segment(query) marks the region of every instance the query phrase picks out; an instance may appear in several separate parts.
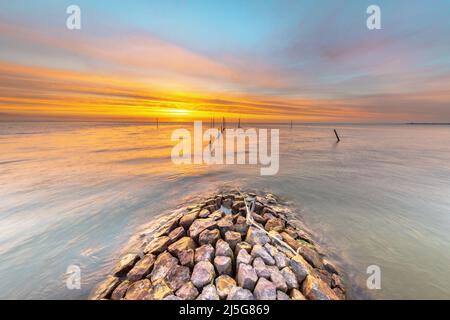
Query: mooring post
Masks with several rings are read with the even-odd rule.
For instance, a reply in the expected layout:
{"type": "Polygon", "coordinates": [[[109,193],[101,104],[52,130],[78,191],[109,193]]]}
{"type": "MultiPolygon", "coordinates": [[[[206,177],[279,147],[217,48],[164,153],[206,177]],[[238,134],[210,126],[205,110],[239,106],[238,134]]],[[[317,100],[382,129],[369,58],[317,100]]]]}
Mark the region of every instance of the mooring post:
{"type": "Polygon", "coordinates": [[[337,139],[337,142],[340,142],[340,139],[338,134],[335,128],[334,131],[334,132],[337,139]]]}

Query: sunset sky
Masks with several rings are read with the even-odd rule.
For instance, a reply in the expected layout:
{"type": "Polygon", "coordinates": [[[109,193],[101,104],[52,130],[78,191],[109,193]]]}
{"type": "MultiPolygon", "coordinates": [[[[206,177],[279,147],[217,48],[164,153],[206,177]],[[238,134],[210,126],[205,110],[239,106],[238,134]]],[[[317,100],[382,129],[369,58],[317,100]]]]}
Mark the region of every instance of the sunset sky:
{"type": "Polygon", "coordinates": [[[87,0],[58,1],[0,0],[0,120],[59,119],[154,120],[186,121],[224,116],[231,120],[239,118],[250,121],[356,122],[450,122],[450,0],[425,1],[376,0],[340,1],[335,0],[271,1],[200,1],[188,0],[166,1],[139,1],[87,0]],[[82,30],[67,30],[66,25],[66,7],[74,3],[81,7],[82,30]],[[382,15],[382,30],[368,30],[366,26],[366,8],[372,4],[380,5],[382,15]]]}

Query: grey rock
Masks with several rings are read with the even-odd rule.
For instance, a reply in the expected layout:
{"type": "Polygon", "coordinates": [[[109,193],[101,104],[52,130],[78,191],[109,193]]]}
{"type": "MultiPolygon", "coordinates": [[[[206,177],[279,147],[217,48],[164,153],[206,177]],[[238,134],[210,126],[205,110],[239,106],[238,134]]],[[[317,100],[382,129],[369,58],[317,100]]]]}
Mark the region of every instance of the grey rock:
{"type": "Polygon", "coordinates": [[[276,290],[276,286],[271,282],[264,278],[260,278],[258,281],[254,290],[254,294],[257,300],[276,300],[277,298],[276,290]]]}
{"type": "Polygon", "coordinates": [[[250,290],[239,287],[233,287],[227,297],[227,300],[255,300],[255,298],[251,291],[250,290]]]}
{"type": "Polygon", "coordinates": [[[194,267],[191,278],[192,283],[199,289],[203,287],[208,284],[212,283],[214,279],[216,274],[215,273],[214,266],[208,261],[199,261],[194,267]]]}
{"type": "Polygon", "coordinates": [[[243,264],[238,265],[237,281],[239,286],[245,289],[253,290],[258,279],[258,277],[255,271],[252,266],[243,264]]]}

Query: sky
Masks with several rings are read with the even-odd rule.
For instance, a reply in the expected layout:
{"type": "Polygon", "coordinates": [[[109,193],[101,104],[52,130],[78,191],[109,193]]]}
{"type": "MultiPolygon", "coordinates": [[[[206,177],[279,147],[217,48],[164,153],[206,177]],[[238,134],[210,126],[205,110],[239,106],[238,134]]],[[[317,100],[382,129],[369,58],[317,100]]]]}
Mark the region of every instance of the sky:
{"type": "Polygon", "coordinates": [[[0,0],[0,120],[92,119],[99,120],[135,120],[186,121],[225,117],[231,121],[241,118],[245,121],[346,122],[450,122],[450,1],[357,0],[245,1],[181,0],[151,1],[85,0],[58,1],[0,0]],[[69,30],[66,26],[66,7],[74,4],[81,8],[81,30],[69,30]],[[377,4],[381,10],[381,30],[369,30],[366,25],[368,5],[377,4]]]}

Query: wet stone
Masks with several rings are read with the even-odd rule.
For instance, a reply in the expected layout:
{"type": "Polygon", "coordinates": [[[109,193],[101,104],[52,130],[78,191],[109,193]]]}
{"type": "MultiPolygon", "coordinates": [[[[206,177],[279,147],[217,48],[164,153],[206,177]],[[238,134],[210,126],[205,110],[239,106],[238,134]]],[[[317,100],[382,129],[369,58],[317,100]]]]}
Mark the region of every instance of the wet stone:
{"type": "Polygon", "coordinates": [[[126,278],[132,282],[134,282],[143,278],[149,274],[151,272],[155,262],[155,256],[151,254],[147,254],[149,255],[144,256],[144,258],[136,263],[134,267],[129,271],[126,278]]]}

